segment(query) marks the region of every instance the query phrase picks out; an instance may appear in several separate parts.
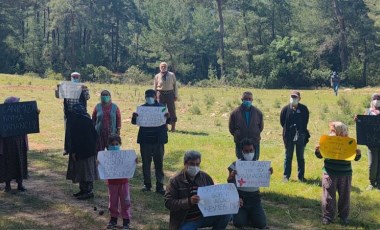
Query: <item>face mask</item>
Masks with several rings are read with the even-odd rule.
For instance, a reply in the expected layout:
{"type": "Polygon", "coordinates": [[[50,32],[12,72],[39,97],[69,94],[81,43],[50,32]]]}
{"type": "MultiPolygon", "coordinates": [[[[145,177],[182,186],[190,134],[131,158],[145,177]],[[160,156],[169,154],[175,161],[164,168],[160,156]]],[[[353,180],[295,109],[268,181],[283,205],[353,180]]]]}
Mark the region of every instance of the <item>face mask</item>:
{"type": "Polygon", "coordinates": [[[80,79],[78,78],[71,78],[71,82],[76,83],[80,83],[80,79]]]}
{"type": "Polygon", "coordinates": [[[242,105],[247,108],[250,108],[248,107],[252,106],[252,101],[247,100],[243,100],[242,105]]]}
{"type": "Polygon", "coordinates": [[[155,100],[153,97],[146,97],[146,103],[150,105],[154,104],[155,100]]]}
{"type": "Polygon", "coordinates": [[[290,98],[290,102],[293,106],[298,105],[299,99],[297,98],[290,98]]]}
{"type": "Polygon", "coordinates": [[[255,152],[250,152],[252,153],[243,153],[243,156],[246,161],[252,161],[254,158],[255,152]]]}
{"type": "Polygon", "coordinates": [[[188,166],[187,168],[187,172],[190,176],[195,177],[198,173],[200,171],[200,167],[196,166],[188,166]]]}
{"type": "Polygon", "coordinates": [[[101,102],[106,103],[110,102],[110,96],[101,96],[101,102]]]}
{"type": "Polygon", "coordinates": [[[379,108],[380,106],[380,100],[373,100],[372,103],[375,108],[379,108]]]}
{"type": "Polygon", "coordinates": [[[109,145],[107,149],[110,150],[120,150],[120,145],[109,145]]]}

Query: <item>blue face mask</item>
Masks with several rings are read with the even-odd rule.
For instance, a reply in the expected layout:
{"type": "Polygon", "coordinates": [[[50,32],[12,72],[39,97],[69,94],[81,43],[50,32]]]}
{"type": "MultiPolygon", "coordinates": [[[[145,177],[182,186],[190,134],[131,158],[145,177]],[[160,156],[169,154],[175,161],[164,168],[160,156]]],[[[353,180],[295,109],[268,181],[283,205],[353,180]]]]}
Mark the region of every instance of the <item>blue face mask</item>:
{"type": "Polygon", "coordinates": [[[247,108],[250,108],[248,107],[252,106],[252,101],[247,100],[243,100],[242,105],[247,108]]]}
{"type": "Polygon", "coordinates": [[[101,102],[104,103],[109,103],[110,101],[110,96],[101,96],[101,102]]]}
{"type": "Polygon", "coordinates": [[[80,83],[80,79],[78,78],[71,78],[71,82],[76,83],[80,83]]]}
{"type": "Polygon", "coordinates": [[[155,103],[155,99],[152,97],[146,97],[146,103],[150,105],[154,104],[155,103]]]}
{"type": "Polygon", "coordinates": [[[109,145],[108,148],[108,150],[120,150],[120,145],[109,145]]]}

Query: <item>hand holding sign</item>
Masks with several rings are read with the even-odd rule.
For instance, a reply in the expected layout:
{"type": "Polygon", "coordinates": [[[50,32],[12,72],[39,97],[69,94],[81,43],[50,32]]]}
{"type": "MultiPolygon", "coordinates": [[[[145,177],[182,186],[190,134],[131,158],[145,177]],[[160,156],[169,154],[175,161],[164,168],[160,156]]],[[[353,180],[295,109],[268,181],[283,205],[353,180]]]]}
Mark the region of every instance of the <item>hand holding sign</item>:
{"type": "Polygon", "coordinates": [[[269,187],[270,183],[270,176],[272,172],[272,170],[270,166],[271,162],[269,161],[242,161],[240,160],[236,162],[236,169],[237,173],[235,178],[236,180],[236,186],[239,187],[269,187]]]}
{"type": "Polygon", "coordinates": [[[79,99],[82,92],[82,90],[85,86],[83,84],[70,82],[71,81],[65,81],[58,85],[57,84],[59,98],[66,98],[75,99],[79,99]]]}
{"type": "Polygon", "coordinates": [[[321,155],[325,158],[330,159],[343,160],[350,161],[354,160],[357,152],[357,145],[355,139],[347,137],[322,135],[320,138],[320,143],[319,148],[321,155]]]}
{"type": "Polygon", "coordinates": [[[99,175],[101,179],[111,179],[128,178],[132,178],[135,170],[137,161],[136,162],[137,157],[134,150],[121,150],[119,151],[114,150],[110,151],[100,151],[98,154],[98,167],[99,175]]]}

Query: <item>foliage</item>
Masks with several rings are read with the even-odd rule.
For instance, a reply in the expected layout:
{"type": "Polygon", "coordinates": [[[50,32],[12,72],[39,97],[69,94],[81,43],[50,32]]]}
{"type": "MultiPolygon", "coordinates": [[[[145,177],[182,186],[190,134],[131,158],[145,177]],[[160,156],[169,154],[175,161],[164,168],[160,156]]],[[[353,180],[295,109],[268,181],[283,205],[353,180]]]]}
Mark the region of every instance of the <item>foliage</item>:
{"type": "Polygon", "coordinates": [[[125,72],[123,80],[123,83],[127,83],[142,84],[147,84],[152,83],[152,77],[146,74],[140,70],[138,66],[130,66],[126,72],[125,72]]]}

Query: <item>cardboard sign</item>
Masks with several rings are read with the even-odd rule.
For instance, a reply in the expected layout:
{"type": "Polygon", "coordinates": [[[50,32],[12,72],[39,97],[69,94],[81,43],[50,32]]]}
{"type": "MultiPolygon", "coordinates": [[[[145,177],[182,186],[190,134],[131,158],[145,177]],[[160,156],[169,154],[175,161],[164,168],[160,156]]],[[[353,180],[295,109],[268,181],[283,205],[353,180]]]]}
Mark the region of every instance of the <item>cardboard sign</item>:
{"type": "Polygon", "coordinates": [[[137,156],[134,150],[114,150],[112,151],[102,151],[98,152],[98,162],[99,160],[98,168],[100,179],[111,179],[132,178],[136,167],[136,160],[137,156]]]}
{"type": "Polygon", "coordinates": [[[357,143],[360,145],[366,145],[372,147],[380,147],[380,116],[363,115],[359,115],[358,114],[356,123],[357,143]]]}
{"type": "Polygon", "coordinates": [[[342,160],[351,161],[355,159],[357,146],[356,141],[355,139],[347,137],[335,136],[322,135],[320,138],[320,150],[321,154],[324,158],[331,159],[342,160]]]}
{"type": "Polygon", "coordinates": [[[79,83],[75,83],[68,81],[63,81],[59,86],[59,98],[60,98],[79,99],[82,92],[82,85],[84,84],[79,83]]]}
{"type": "Polygon", "coordinates": [[[230,214],[234,214],[238,213],[239,207],[240,205],[239,200],[239,196],[235,185],[231,183],[226,184],[222,184],[202,187],[198,187],[198,191],[197,193],[200,198],[200,203],[199,201],[198,206],[204,217],[230,214]]]}
{"type": "Polygon", "coordinates": [[[167,112],[167,108],[166,107],[148,106],[138,106],[136,112],[138,115],[136,122],[137,125],[143,127],[157,127],[166,124],[165,112],[166,113],[167,112]]]}
{"type": "Polygon", "coordinates": [[[238,160],[240,161],[236,161],[236,168],[237,174],[235,178],[237,187],[269,187],[270,183],[270,171],[269,171],[271,163],[270,161],[244,161],[238,160]]]}
{"type": "Polygon", "coordinates": [[[27,102],[8,103],[0,104],[0,133],[1,137],[8,137],[13,136],[24,135],[30,133],[39,133],[39,121],[38,110],[36,101],[31,101],[27,102]]]}

